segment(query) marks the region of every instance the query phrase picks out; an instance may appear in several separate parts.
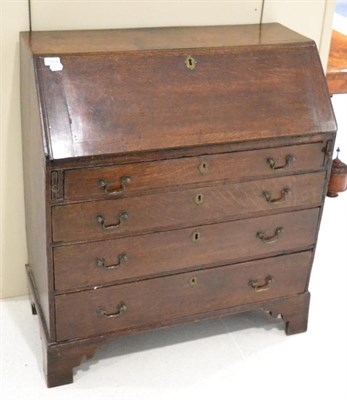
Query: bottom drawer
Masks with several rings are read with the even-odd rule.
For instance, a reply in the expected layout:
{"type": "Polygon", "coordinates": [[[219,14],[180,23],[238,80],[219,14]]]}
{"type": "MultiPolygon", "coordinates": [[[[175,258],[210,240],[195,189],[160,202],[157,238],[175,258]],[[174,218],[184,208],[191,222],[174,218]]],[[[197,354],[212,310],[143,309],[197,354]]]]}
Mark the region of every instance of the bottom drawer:
{"type": "Polygon", "coordinates": [[[208,269],[159,278],[155,278],[142,281],[61,295],[56,295],[56,315],[57,337],[58,341],[81,338],[105,333],[131,329],[140,329],[150,325],[168,323],[186,316],[228,308],[233,306],[272,299],[277,297],[293,295],[304,291],[308,276],[313,252],[308,252],[299,253],[227,266],[208,269]]]}

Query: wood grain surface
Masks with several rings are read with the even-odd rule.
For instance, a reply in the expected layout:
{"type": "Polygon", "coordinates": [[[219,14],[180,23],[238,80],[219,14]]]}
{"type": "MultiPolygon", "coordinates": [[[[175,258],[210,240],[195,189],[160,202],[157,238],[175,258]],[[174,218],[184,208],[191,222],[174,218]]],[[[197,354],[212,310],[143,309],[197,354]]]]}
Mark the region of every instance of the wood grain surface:
{"type": "Polygon", "coordinates": [[[331,40],[331,45],[330,49],[326,76],[329,89],[331,95],[341,93],[347,93],[347,36],[337,31],[333,30],[331,40]]]}
{"type": "Polygon", "coordinates": [[[219,144],[278,137],[292,137],[306,133],[332,132],[337,128],[331,108],[327,105],[328,95],[325,81],[321,75],[321,65],[313,42],[294,42],[290,45],[264,46],[214,46],[207,48],[193,47],[188,50],[144,51],[105,53],[62,54],[59,59],[64,68],[60,71],[53,71],[45,64],[45,56],[35,58],[39,88],[46,100],[42,102],[42,110],[46,122],[45,129],[50,159],[60,159],[150,151],[166,148],[172,149],[210,144],[219,144]],[[193,57],[196,63],[194,70],[187,69],[186,62],[188,57],[193,57]],[[271,96],[266,90],[271,86],[271,96]]]}
{"type": "Polygon", "coordinates": [[[110,238],[199,225],[226,221],[238,218],[243,219],[261,212],[277,211],[286,208],[302,206],[306,207],[318,205],[321,201],[325,175],[324,171],[310,174],[289,176],[231,184],[222,184],[191,189],[171,191],[127,198],[78,203],[52,207],[53,241],[57,243],[65,243],[92,240],[102,240],[110,238]],[[105,230],[97,220],[97,216],[103,216],[106,225],[118,225],[120,221],[120,217],[125,211],[129,217],[119,225],[105,230]],[[275,203],[267,202],[264,192],[270,193],[275,203]],[[199,195],[202,200],[202,204],[196,204],[196,200],[199,195]],[[287,195],[282,194],[285,189],[290,190],[287,195]]]}
{"type": "Polygon", "coordinates": [[[256,177],[277,176],[283,174],[313,171],[324,167],[324,150],[326,145],[322,142],[292,146],[288,146],[250,151],[244,151],[215,155],[207,155],[196,157],[189,157],[153,162],[137,163],[125,165],[118,165],[102,168],[66,170],[64,176],[64,200],[83,200],[127,197],[134,193],[139,193],[178,186],[182,187],[193,184],[212,183],[228,180],[245,180],[256,177]],[[127,176],[131,178],[131,182],[127,184],[122,193],[116,194],[105,194],[105,189],[100,184],[100,179],[108,183],[107,190],[119,192],[122,188],[121,179],[127,176]],[[270,158],[276,164],[271,169],[270,158]],[[288,157],[293,157],[293,161],[287,162],[288,157]],[[243,171],[241,177],[239,171],[243,171]]]}
{"type": "Polygon", "coordinates": [[[106,53],[130,51],[169,50],[184,48],[234,47],[239,46],[270,45],[311,42],[311,40],[277,23],[270,23],[261,25],[256,24],[250,25],[223,26],[167,27],[131,29],[96,30],[88,30],[33,32],[21,32],[21,38],[30,47],[34,55],[52,55],[94,53],[106,53]]]}
{"type": "Polygon", "coordinates": [[[21,33],[21,95],[24,165],[29,263],[27,269],[32,295],[31,300],[40,320],[45,372],[48,387],[73,382],[73,368],[114,337],[253,310],[266,310],[285,319],[287,334],[303,332],[307,327],[309,300],[308,285],[331,165],[331,157],[336,131],[336,124],[325,79],[314,42],[277,24],[266,24],[261,26],[199,27],[95,31],[37,32],[21,33]],[[63,68],[54,71],[45,57],[58,57],[63,68]]]}
{"type": "Polygon", "coordinates": [[[57,334],[58,340],[68,340],[85,337],[118,330],[143,327],[161,321],[169,321],[176,318],[231,307],[237,305],[263,301],[278,297],[298,294],[304,291],[312,256],[311,252],[296,254],[230,266],[203,270],[161,278],[147,280],[111,287],[56,296],[57,324],[57,334]],[[268,291],[256,292],[249,284],[250,280],[258,280],[262,286],[269,275],[274,279],[268,291]],[[127,310],[118,317],[110,318],[98,315],[98,310],[103,310],[109,313],[117,313],[117,306],[122,303],[126,304],[127,310]],[[75,318],[82,315],[84,318],[75,318]]]}
{"type": "Polygon", "coordinates": [[[235,261],[257,258],[300,249],[305,249],[314,245],[319,213],[319,209],[312,209],[251,219],[165,232],[84,244],[58,247],[54,249],[54,264],[55,286],[56,290],[61,291],[120,282],[126,280],[143,279],[155,276],[176,273],[188,269],[196,269],[225,264],[235,261]],[[271,237],[279,226],[284,230],[273,243],[265,243],[257,237],[257,232],[262,232],[271,237]],[[127,260],[117,267],[109,269],[99,265],[97,260],[103,259],[107,267],[119,263],[119,257],[123,254],[127,254],[127,260]],[[193,241],[193,235],[199,233],[199,240],[193,241]]]}

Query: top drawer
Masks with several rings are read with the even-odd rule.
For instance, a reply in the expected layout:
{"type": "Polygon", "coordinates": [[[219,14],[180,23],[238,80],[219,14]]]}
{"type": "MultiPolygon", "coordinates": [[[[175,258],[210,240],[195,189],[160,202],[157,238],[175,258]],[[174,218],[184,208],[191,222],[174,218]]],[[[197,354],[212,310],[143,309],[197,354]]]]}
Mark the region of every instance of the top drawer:
{"type": "Polygon", "coordinates": [[[65,172],[64,187],[64,198],[69,201],[105,198],[125,197],[134,193],[180,185],[199,184],[205,182],[244,179],[263,176],[272,176],[284,173],[291,173],[301,171],[316,170],[324,166],[324,146],[322,142],[249,151],[191,157],[159,161],[137,163],[95,168],[69,170],[65,172]]]}

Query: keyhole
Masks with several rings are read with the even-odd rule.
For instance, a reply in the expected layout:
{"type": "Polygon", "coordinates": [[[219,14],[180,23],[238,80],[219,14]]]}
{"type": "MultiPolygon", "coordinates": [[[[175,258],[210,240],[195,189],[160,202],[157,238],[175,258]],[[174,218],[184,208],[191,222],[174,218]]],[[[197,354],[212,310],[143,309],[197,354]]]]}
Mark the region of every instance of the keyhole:
{"type": "Polygon", "coordinates": [[[199,280],[195,277],[192,277],[190,280],[190,285],[193,287],[197,285],[198,281],[199,280]]]}
{"type": "Polygon", "coordinates": [[[203,161],[199,166],[198,168],[200,172],[202,175],[206,175],[208,173],[208,169],[209,167],[207,161],[203,161]]]}
{"type": "Polygon", "coordinates": [[[195,67],[197,62],[196,61],[193,57],[189,56],[188,56],[185,61],[186,66],[189,70],[193,70],[195,67]]]}
{"type": "Polygon", "coordinates": [[[203,194],[200,193],[196,195],[194,201],[195,199],[195,203],[200,206],[201,205],[202,205],[204,201],[204,197],[203,194]]]}
{"type": "Polygon", "coordinates": [[[192,241],[195,242],[199,241],[201,236],[202,235],[198,232],[194,232],[191,237],[192,241]]]}

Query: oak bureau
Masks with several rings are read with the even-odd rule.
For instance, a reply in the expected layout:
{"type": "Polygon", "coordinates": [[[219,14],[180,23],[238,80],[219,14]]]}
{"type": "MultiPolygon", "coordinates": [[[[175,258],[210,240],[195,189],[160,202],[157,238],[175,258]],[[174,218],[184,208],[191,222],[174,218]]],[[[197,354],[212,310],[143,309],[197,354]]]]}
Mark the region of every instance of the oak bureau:
{"type": "Polygon", "coordinates": [[[117,337],[174,325],[255,310],[263,310],[284,318],[287,335],[302,332],[307,328],[309,301],[308,285],[331,164],[336,125],[318,53],[314,42],[278,24],[260,25],[21,33],[21,94],[27,239],[29,258],[27,269],[33,313],[39,313],[47,386],[56,386],[72,382],[74,369],[85,356],[92,357],[96,349],[117,337]]]}

